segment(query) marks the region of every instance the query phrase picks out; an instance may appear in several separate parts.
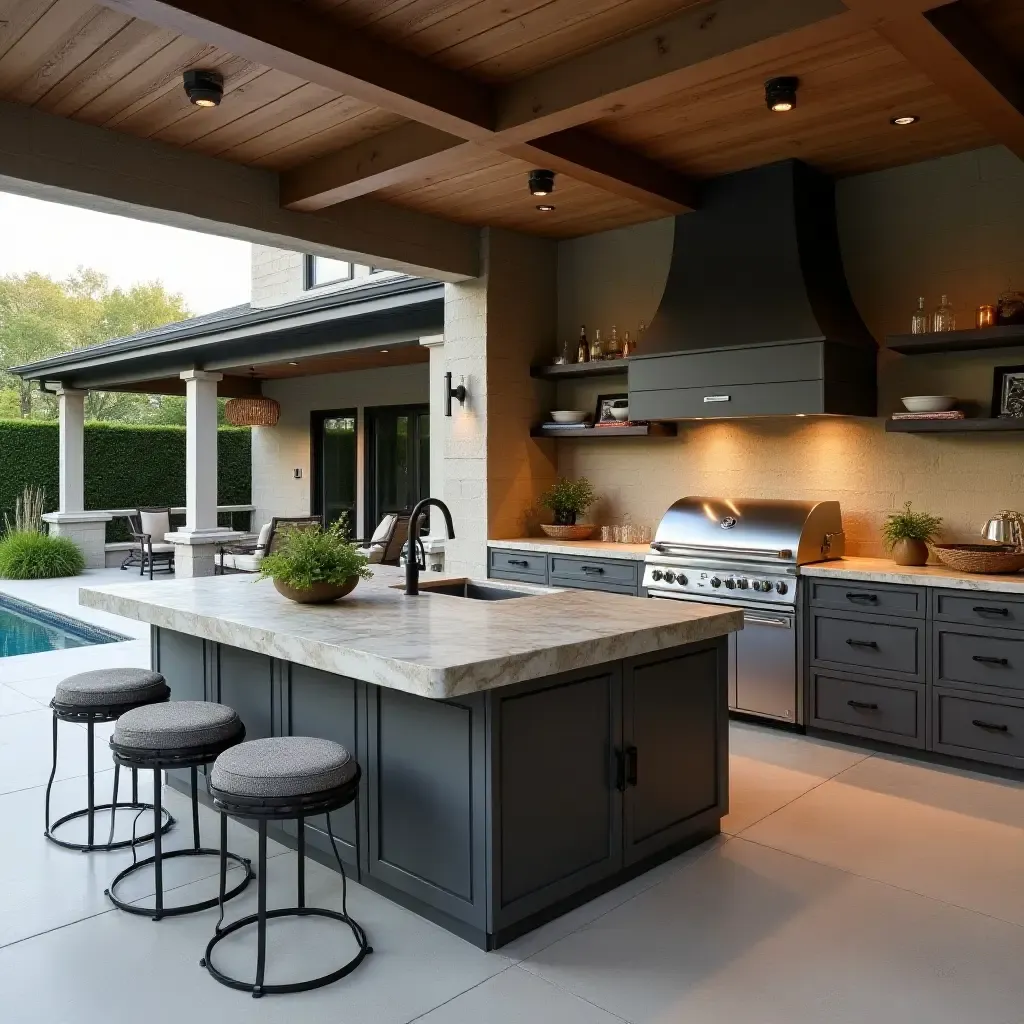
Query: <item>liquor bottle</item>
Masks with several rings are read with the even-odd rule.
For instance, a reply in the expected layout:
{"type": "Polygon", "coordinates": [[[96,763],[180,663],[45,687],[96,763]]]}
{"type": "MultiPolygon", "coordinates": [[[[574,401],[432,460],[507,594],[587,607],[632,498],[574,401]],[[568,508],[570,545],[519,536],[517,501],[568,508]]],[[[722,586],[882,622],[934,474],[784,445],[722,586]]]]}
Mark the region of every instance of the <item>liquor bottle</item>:
{"type": "Polygon", "coordinates": [[[622,358],[629,358],[633,353],[635,346],[633,342],[629,331],[627,329],[624,333],[622,345],[622,358]]]}
{"type": "Polygon", "coordinates": [[[946,332],[955,330],[955,320],[953,308],[949,303],[947,295],[942,294],[940,304],[936,309],[933,315],[933,319],[932,328],[934,332],[946,332]]]}
{"type": "Polygon", "coordinates": [[[634,352],[642,348],[645,334],[647,328],[644,320],[640,320],[638,326],[634,348],[634,352]]]}
{"type": "Polygon", "coordinates": [[[590,361],[601,361],[604,357],[604,351],[600,329],[595,329],[595,335],[590,347],[590,361]]]}
{"type": "Polygon", "coordinates": [[[581,325],[579,338],[577,348],[576,363],[587,363],[590,359],[590,347],[587,336],[585,325],[581,325]]]}
{"type": "Polygon", "coordinates": [[[619,339],[616,326],[612,325],[606,349],[605,358],[610,359],[616,359],[620,358],[622,354],[622,350],[619,339]]]}
{"type": "Polygon", "coordinates": [[[924,297],[919,297],[918,306],[912,317],[911,326],[911,334],[923,334],[930,332],[930,319],[925,309],[925,301],[924,297]]]}

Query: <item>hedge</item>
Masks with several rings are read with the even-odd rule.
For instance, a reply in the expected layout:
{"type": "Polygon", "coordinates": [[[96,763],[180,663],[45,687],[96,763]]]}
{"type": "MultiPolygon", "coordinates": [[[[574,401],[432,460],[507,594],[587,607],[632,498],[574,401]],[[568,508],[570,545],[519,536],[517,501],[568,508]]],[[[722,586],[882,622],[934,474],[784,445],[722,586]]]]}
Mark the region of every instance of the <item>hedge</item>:
{"type": "MultiPolygon", "coordinates": [[[[128,508],[140,505],[181,506],[185,504],[185,428],[180,426],[149,426],[96,422],[85,426],[85,504],[87,509],[128,508]]],[[[27,484],[45,488],[48,508],[56,508],[58,499],[58,424],[51,422],[0,419],[0,530],[4,514],[13,515],[15,501],[27,484]]],[[[251,431],[247,428],[221,427],[218,431],[218,504],[249,504],[251,499],[251,431]]],[[[113,520],[107,527],[107,541],[124,540],[128,535],[125,520],[113,520]]]]}

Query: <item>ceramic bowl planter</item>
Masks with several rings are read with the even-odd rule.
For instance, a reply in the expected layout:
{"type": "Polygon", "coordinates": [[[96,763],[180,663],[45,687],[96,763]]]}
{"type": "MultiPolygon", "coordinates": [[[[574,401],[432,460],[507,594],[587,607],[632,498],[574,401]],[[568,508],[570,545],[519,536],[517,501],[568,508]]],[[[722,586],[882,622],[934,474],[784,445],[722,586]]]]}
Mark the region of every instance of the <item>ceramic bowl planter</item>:
{"type": "Polygon", "coordinates": [[[272,580],[276,590],[285,597],[295,602],[315,604],[328,603],[341,599],[351,593],[359,582],[359,576],[352,576],[342,584],[336,584],[324,582],[314,584],[307,588],[295,588],[278,579],[272,580]]]}
{"type": "Polygon", "coordinates": [[[921,540],[905,538],[896,541],[893,545],[891,553],[893,561],[898,565],[905,566],[923,566],[927,564],[929,557],[929,549],[927,544],[921,540]]]}

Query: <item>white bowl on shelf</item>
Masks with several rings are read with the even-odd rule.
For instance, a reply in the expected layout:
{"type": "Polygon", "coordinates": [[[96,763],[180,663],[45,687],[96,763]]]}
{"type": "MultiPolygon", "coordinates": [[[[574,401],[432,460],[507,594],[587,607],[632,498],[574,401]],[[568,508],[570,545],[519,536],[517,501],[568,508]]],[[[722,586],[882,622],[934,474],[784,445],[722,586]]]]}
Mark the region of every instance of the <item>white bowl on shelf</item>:
{"type": "Polygon", "coordinates": [[[609,410],[610,416],[619,422],[628,420],[629,414],[628,406],[623,406],[621,407],[611,407],[609,410]]]}
{"type": "Polygon", "coordinates": [[[570,410],[555,410],[550,413],[552,421],[559,424],[580,424],[584,422],[588,415],[588,411],[570,410]]]}
{"type": "Polygon", "coordinates": [[[910,396],[900,399],[908,412],[940,412],[952,410],[958,401],[955,396],[910,396]]]}

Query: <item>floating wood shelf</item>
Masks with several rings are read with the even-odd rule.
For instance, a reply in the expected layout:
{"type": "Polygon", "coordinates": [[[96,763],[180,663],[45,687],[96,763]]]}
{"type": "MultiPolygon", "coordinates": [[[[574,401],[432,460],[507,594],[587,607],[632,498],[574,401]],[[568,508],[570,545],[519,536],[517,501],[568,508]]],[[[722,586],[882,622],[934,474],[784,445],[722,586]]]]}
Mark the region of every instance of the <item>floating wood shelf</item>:
{"type": "Polygon", "coordinates": [[[576,379],[617,375],[623,375],[627,373],[628,359],[606,360],[591,362],[536,366],[531,367],[531,376],[535,378],[554,380],[576,379]]]}
{"type": "Polygon", "coordinates": [[[1024,431],[1024,419],[977,418],[958,420],[886,420],[886,432],[919,433],[959,433],[1024,431]]]}
{"type": "Polygon", "coordinates": [[[639,425],[623,427],[563,428],[556,429],[536,427],[531,431],[531,436],[537,438],[584,438],[591,439],[609,437],[673,437],[677,435],[677,429],[674,423],[653,422],[647,425],[639,425]]]}
{"type": "Polygon", "coordinates": [[[896,335],[887,337],[887,349],[907,355],[978,350],[1008,347],[1024,347],[1024,325],[1006,325],[987,328],[935,333],[896,335]]]}

